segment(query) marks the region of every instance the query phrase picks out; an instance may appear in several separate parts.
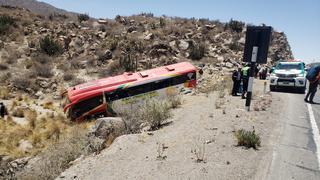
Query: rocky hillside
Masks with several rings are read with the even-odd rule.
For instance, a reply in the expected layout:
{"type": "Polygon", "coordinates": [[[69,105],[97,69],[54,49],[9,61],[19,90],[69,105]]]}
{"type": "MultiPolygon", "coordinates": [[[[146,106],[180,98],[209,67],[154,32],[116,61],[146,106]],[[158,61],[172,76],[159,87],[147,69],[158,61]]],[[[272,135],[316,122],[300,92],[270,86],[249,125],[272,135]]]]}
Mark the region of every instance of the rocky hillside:
{"type": "MultiPolygon", "coordinates": [[[[15,91],[17,90],[24,91],[37,97],[43,96],[47,93],[53,94],[53,97],[58,97],[60,90],[88,80],[120,73],[127,71],[133,71],[145,69],[186,60],[198,64],[210,63],[217,71],[224,70],[228,71],[241,64],[245,38],[245,23],[233,20],[226,23],[204,19],[191,19],[167,17],[155,17],[149,13],[144,13],[128,17],[118,16],[114,19],[92,20],[85,15],[79,16],[77,20],[72,21],[66,15],[56,14],[45,16],[34,13],[24,9],[8,7],[0,7],[0,44],[1,48],[0,55],[0,83],[15,91]]],[[[287,59],[292,58],[291,50],[284,33],[274,31],[268,60],[269,64],[280,59],[287,59]]]]}
{"type": "Polygon", "coordinates": [[[0,5],[6,6],[10,6],[24,8],[29,10],[33,12],[41,15],[48,16],[52,14],[56,14],[67,15],[73,18],[76,18],[76,13],[72,13],[62,9],[57,8],[49,4],[35,0],[0,0],[0,5]]]}

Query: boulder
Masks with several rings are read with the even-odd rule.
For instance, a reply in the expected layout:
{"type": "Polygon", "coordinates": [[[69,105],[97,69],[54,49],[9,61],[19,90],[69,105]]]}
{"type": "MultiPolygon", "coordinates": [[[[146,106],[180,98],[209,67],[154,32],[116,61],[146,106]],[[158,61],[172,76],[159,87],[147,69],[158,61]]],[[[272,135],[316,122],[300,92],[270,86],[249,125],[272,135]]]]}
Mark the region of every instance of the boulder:
{"type": "Polygon", "coordinates": [[[35,97],[40,99],[44,99],[44,93],[42,91],[38,91],[35,95],[35,97]]]}
{"type": "Polygon", "coordinates": [[[149,33],[144,36],[144,40],[150,40],[154,38],[154,34],[153,33],[149,33]]]}
{"type": "Polygon", "coordinates": [[[97,22],[100,24],[108,24],[107,20],[103,19],[99,19],[97,22]]]}
{"type": "Polygon", "coordinates": [[[187,50],[189,47],[189,43],[187,41],[181,40],[179,42],[179,48],[182,50],[187,50]]]}
{"type": "Polygon", "coordinates": [[[18,149],[23,152],[27,153],[31,152],[31,151],[33,148],[33,146],[30,141],[26,140],[20,140],[19,143],[18,149]]]}
{"type": "Polygon", "coordinates": [[[233,68],[233,64],[229,62],[226,62],[224,66],[228,68],[233,68]]]}
{"type": "Polygon", "coordinates": [[[106,61],[107,60],[112,59],[113,55],[112,57],[112,52],[110,50],[106,50],[104,53],[104,57],[106,61]]]}
{"type": "Polygon", "coordinates": [[[119,117],[107,117],[103,118],[100,118],[96,120],[96,122],[91,131],[92,134],[102,139],[107,139],[111,134],[113,137],[117,137],[121,135],[125,132],[126,129],[124,121],[119,117]]]}

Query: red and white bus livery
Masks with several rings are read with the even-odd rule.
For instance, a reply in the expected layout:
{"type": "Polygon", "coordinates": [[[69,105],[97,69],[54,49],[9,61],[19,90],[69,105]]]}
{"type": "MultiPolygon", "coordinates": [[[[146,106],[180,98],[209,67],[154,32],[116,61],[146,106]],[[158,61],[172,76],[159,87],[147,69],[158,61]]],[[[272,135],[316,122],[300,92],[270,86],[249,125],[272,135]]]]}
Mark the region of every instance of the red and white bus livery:
{"type": "Polygon", "coordinates": [[[71,120],[81,121],[89,117],[96,116],[112,116],[117,112],[117,108],[127,108],[144,101],[146,97],[163,98],[167,97],[169,93],[175,92],[183,87],[192,88],[196,86],[196,73],[197,69],[191,63],[185,62],[164,66],[152,69],[134,73],[125,73],[121,75],[110,77],[92,81],[72,87],[67,92],[67,104],[64,108],[64,112],[67,112],[71,120]]]}

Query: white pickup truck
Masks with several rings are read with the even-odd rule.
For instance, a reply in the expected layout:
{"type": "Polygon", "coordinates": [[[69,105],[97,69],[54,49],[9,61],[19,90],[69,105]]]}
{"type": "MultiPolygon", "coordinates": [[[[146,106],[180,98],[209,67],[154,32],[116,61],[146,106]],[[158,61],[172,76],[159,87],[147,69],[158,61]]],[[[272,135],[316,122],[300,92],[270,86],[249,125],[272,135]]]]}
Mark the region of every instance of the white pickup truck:
{"type": "Polygon", "coordinates": [[[300,93],[304,93],[306,88],[306,78],[305,65],[303,62],[299,62],[293,61],[295,62],[279,62],[275,67],[270,75],[270,91],[274,91],[278,88],[285,87],[294,89],[300,92],[300,93]]]}

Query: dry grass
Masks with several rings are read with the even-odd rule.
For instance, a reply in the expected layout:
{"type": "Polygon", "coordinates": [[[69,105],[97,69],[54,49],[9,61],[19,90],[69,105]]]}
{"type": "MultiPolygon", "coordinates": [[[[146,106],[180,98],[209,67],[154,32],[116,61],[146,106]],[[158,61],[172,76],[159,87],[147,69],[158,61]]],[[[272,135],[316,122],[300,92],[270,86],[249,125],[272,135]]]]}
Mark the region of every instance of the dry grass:
{"type": "Polygon", "coordinates": [[[43,102],[42,106],[44,109],[48,109],[53,110],[54,109],[54,105],[52,101],[48,101],[44,103],[43,102]]]}
{"type": "Polygon", "coordinates": [[[191,150],[191,153],[195,155],[195,159],[197,163],[201,163],[201,162],[205,163],[205,149],[206,143],[202,140],[199,138],[197,138],[194,142],[193,146],[191,150]]]}
{"type": "Polygon", "coordinates": [[[1,145],[0,150],[0,154],[7,155],[11,157],[16,158],[39,153],[46,147],[51,144],[58,141],[62,137],[66,135],[72,127],[69,121],[61,113],[53,117],[46,116],[44,117],[39,117],[35,110],[16,107],[17,111],[13,115],[22,117],[23,115],[29,123],[25,125],[16,124],[13,120],[11,116],[7,116],[6,120],[0,122],[0,143],[1,145]],[[18,148],[20,140],[26,140],[30,142],[33,146],[31,152],[23,152],[18,148]]]}
{"type": "Polygon", "coordinates": [[[10,91],[8,88],[4,87],[0,87],[0,99],[8,100],[11,96],[10,91]]]}
{"type": "Polygon", "coordinates": [[[14,108],[12,112],[12,116],[21,118],[25,117],[25,111],[26,109],[22,107],[18,106],[19,107],[14,108]]]}
{"type": "Polygon", "coordinates": [[[178,108],[182,103],[181,95],[178,94],[178,93],[174,93],[170,95],[168,95],[169,106],[170,104],[171,108],[178,108]]]}
{"type": "Polygon", "coordinates": [[[57,177],[57,176],[71,165],[73,161],[83,155],[88,155],[96,152],[100,152],[105,146],[104,140],[88,135],[87,131],[84,125],[77,125],[70,129],[70,133],[66,136],[65,136],[55,143],[51,145],[43,152],[39,155],[40,159],[34,166],[32,170],[28,169],[19,173],[17,178],[32,179],[38,180],[47,179],[53,179],[57,177]]]}
{"type": "Polygon", "coordinates": [[[223,99],[217,99],[215,102],[215,108],[218,109],[222,108],[225,104],[225,100],[223,99]]]}

